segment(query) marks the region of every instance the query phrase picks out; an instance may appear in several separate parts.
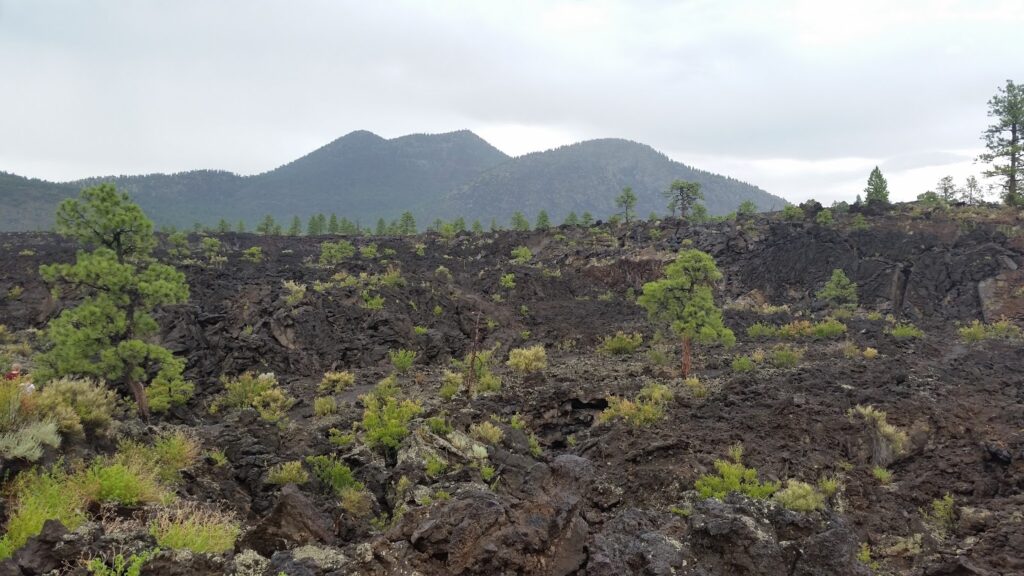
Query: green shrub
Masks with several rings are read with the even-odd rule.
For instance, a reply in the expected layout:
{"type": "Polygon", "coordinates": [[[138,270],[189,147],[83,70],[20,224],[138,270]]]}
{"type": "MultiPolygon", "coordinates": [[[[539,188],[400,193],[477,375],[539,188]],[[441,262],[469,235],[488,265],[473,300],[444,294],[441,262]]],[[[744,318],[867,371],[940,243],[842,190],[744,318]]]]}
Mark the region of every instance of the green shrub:
{"type": "Polygon", "coordinates": [[[267,476],[267,482],[271,484],[281,485],[288,484],[303,484],[309,480],[309,474],[303,467],[301,461],[290,461],[280,463],[269,470],[267,476]]]}
{"type": "Polygon", "coordinates": [[[739,356],[732,361],[731,367],[734,372],[741,373],[747,373],[752,372],[757,368],[754,362],[749,356],[739,356]]]}
{"type": "Polygon", "coordinates": [[[759,322],[748,327],[747,332],[748,337],[752,339],[766,339],[775,337],[778,333],[778,329],[774,326],[759,322]]]}
{"type": "Polygon", "coordinates": [[[347,259],[355,255],[355,247],[349,242],[345,240],[340,240],[336,242],[323,242],[320,246],[320,251],[319,264],[324,267],[335,266],[347,259]]]}
{"type": "Polygon", "coordinates": [[[85,498],[58,464],[48,470],[32,470],[22,473],[15,479],[11,489],[13,503],[8,509],[9,518],[6,527],[6,532],[0,540],[0,560],[8,558],[30,538],[40,533],[46,520],[57,520],[70,530],[76,529],[87,520],[85,498]]]}
{"type": "Polygon", "coordinates": [[[415,351],[404,349],[397,349],[395,350],[390,350],[388,354],[391,363],[397,372],[404,374],[408,372],[412,365],[417,355],[415,351]]]}
{"type": "Polygon", "coordinates": [[[451,426],[443,415],[439,415],[428,418],[426,422],[431,432],[439,436],[445,436],[453,431],[451,426]]]}
{"type": "Polygon", "coordinates": [[[472,436],[482,441],[496,446],[503,439],[503,431],[492,422],[487,421],[471,425],[469,431],[472,436]]]}
{"type": "Polygon", "coordinates": [[[838,320],[831,318],[813,325],[812,332],[814,337],[820,339],[835,339],[845,335],[847,332],[847,326],[838,320]]]}
{"type": "Polygon", "coordinates": [[[671,390],[663,384],[653,383],[642,388],[635,400],[631,400],[614,396],[607,398],[608,406],[598,417],[599,422],[605,422],[620,418],[633,426],[646,426],[661,420],[664,416],[666,406],[673,396],[671,390]]]}
{"type": "Polygon", "coordinates": [[[509,273],[501,276],[499,280],[499,285],[503,288],[509,290],[514,289],[516,285],[514,273],[509,273]]]}
{"type": "Polygon", "coordinates": [[[262,262],[263,258],[263,253],[262,248],[258,246],[254,246],[244,250],[243,249],[241,258],[246,261],[254,263],[262,262]]]}
{"type": "Polygon", "coordinates": [[[872,470],[872,474],[880,483],[884,485],[888,485],[892,480],[892,472],[886,469],[879,466],[875,466],[872,470]]]}
{"type": "Polygon", "coordinates": [[[337,410],[337,403],[334,397],[330,396],[316,397],[313,404],[315,417],[323,417],[335,414],[337,410]]]}
{"type": "Polygon", "coordinates": [[[850,309],[855,308],[858,302],[857,291],[857,286],[846,275],[843,270],[838,268],[833,270],[831,277],[825,284],[822,290],[817,293],[817,297],[828,302],[832,306],[836,308],[845,308],[850,309]]]}
{"type": "Polygon", "coordinates": [[[1022,332],[1020,328],[1009,321],[1004,319],[991,324],[985,324],[975,319],[970,325],[959,328],[958,332],[962,340],[969,343],[973,343],[985,340],[995,339],[998,340],[1020,340],[1022,337],[1022,332]]]}
{"type": "Polygon", "coordinates": [[[296,401],[279,388],[276,377],[271,373],[266,373],[255,375],[249,371],[233,378],[222,376],[221,381],[225,388],[225,393],[218,397],[211,406],[211,412],[216,413],[224,409],[239,409],[249,407],[254,408],[264,420],[275,422],[283,422],[287,412],[296,401]]]}
{"type": "Polygon", "coordinates": [[[52,421],[37,421],[24,423],[13,430],[0,433],[0,456],[7,460],[22,459],[33,463],[43,456],[43,446],[59,447],[61,441],[57,423],[52,421]]]}
{"type": "Polygon", "coordinates": [[[172,407],[185,405],[192,397],[194,393],[194,384],[186,380],[174,378],[165,378],[158,374],[145,390],[151,411],[158,413],[165,412],[172,407]]]}
{"type": "Polygon", "coordinates": [[[695,487],[702,498],[715,498],[720,500],[732,493],[739,493],[753,499],[767,499],[779,490],[780,485],[776,482],[759,482],[756,469],[748,468],[742,464],[742,445],[735,445],[730,450],[730,460],[717,459],[714,463],[718,475],[703,475],[695,482],[695,487]]]}
{"type": "Polygon", "coordinates": [[[325,373],[319,385],[318,391],[332,393],[339,393],[354,385],[355,381],[355,376],[351,373],[347,371],[331,371],[325,373]]]}
{"type": "Polygon", "coordinates": [[[859,214],[855,214],[851,220],[851,229],[856,230],[866,230],[870,228],[870,226],[863,214],[857,213],[859,214]]]}
{"type": "Polygon", "coordinates": [[[49,381],[34,398],[35,409],[43,419],[55,419],[61,432],[70,435],[83,435],[85,426],[96,432],[104,432],[112,421],[112,414],[116,406],[117,397],[114,392],[89,379],[75,379],[66,377],[49,381]]]}
{"type": "Polygon", "coordinates": [[[463,373],[463,381],[471,378],[473,385],[471,392],[477,394],[499,391],[501,387],[501,379],[492,372],[493,355],[497,348],[468,353],[463,361],[452,359],[452,365],[463,373]]]}
{"type": "Polygon", "coordinates": [[[936,499],[931,502],[931,510],[924,513],[924,520],[941,534],[944,535],[954,529],[956,524],[956,511],[954,498],[947,492],[942,499],[936,499]]]}
{"type": "Polygon", "coordinates": [[[832,213],[829,209],[823,209],[816,215],[815,220],[816,223],[822,226],[828,227],[832,225],[834,221],[832,213]]]}
{"type": "Polygon", "coordinates": [[[906,323],[898,323],[886,330],[886,333],[899,340],[922,338],[925,333],[912,324],[906,323]]]}
{"type": "Polygon", "coordinates": [[[86,568],[92,576],[140,576],[143,567],[148,561],[152,559],[160,552],[160,548],[155,548],[125,557],[121,552],[111,558],[109,566],[102,558],[93,558],[86,564],[86,568]]]}
{"type": "Polygon", "coordinates": [[[359,248],[359,252],[361,257],[365,259],[374,259],[379,257],[379,254],[377,244],[370,244],[366,245],[359,248]]]}
{"type": "Polygon", "coordinates": [[[232,550],[241,531],[240,526],[230,514],[218,511],[190,506],[165,509],[150,526],[150,531],[159,546],[179,550],[188,550],[194,553],[220,554],[232,550]]]}
{"type": "Polygon", "coordinates": [[[351,469],[340,460],[332,456],[319,455],[307,457],[306,461],[310,466],[315,477],[324,485],[332,490],[336,495],[341,496],[344,491],[348,489],[363,490],[363,485],[356,480],[351,469]]]}
{"type": "Polygon", "coordinates": [[[804,211],[799,206],[793,205],[788,205],[783,208],[782,213],[783,219],[790,221],[796,221],[803,220],[805,216],[804,211]]]}
{"type": "Polygon", "coordinates": [[[427,458],[425,465],[425,472],[428,477],[432,478],[436,478],[442,475],[447,469],[448,465],[446,461],[433,454],[427,458]]]}
{"type": "Polygon", "coordinates": [[[603,353],[614,355],[622,355],[631,354],[635,352],[643,342],[643,338],[640,333],[626,334],[619,330],[614,336],[604,336],[600,349],[603,353]]]}
{"type": "Polygon", "coordinates": [[[290,280],[284,280],[282,284],[285,294],[285,301],[288,306],[293,307],[297,305],[305,298],[307,290],[307,285],[290,280]]]}
{"type": "Polygon", "coordinates": [[[156,471],[146,466],[144,462],[135,462],[116,458],[113,460],[99,459],[93,462],[81,477],[81,488],[89,501],[104,503],[110,502],[126,505],[135,505],[143,503],[159,502],[166,498],[167,494],[159,483],[156,471]]]}
{"type": "Polygon", "coordinates": [[[400,401],[393,397],[380,397],[375,394],[363,395],[364,411],[362,421],[362,426],[366,433],[366,441],[371,445],[395,450],[401,442],[409,433],[409,422],[423,410],[419,403],[408,400],[400,401]]]}
{"type": "Polygon", "coordinates": [[[380,310],[384,308],[385,298],[379,294],[374,294],[368,290],[365,290],[360,294],[363,301],[362,307],[369,310],[380,310]]]}
{"type": "MultiPolygon", "coordinates": [[[[151,449],[152,461],[155,466],[160,480],[165,483],[172,484],[180,481],[180,471],[190,468],[199,458],[201,451],[200,443],[193,435],[180,430],[162,434],[155,440],[151,449]]],[[[121,450],[124,450],[123,444],[121,450]]]]}
{"type": "Polygon", "coordinates": [[[803,351],[788,345],[779,345],[772,349],[770,356],[770,363],[777,368],[790,368],[794,367],[799,363],[803,356],[803,351]]]}
{"type": "Polygon", "coordinates": [[[464,377],[462,373],[455,372],[448,370],[444,370],[442,374],[442,381],[439,393],[444,400],[451,400],[462,388],[464,377]]]}
{"type": "Polygon", "coordinates": [[[529,263],[532,259],[533,255],[531,250],[524,246],[519,246],[511,251],[512,258],[512,262],[516,264],[523,265],[529,263]]]}
{"type": "Polygon", "coordinates": [[[418,325],[413,327],[413,333],[416,335],[420,336],[424,335],[428,333],[428,328],[424,326],[420,326],[418,325]]]}
{"type": "Polygon", "coordinates": [[[784,507],[788,509],[800,512],[810,512],[822,509],[824,505],[825,496],[813,486],[807,483],[796,480],[790,479],[787,483],[786,487],[776,492],[772,497],[784,507]]]}
{"type": "Polygon", "coordinates": [[[864,421],[890,448],[894,455],[901,455],[906,451],[909,441],[909,437],[907,433],[898,427],[887,422],[887,413],[870,405],[857,405],[848,411],[847,417],[860,416],[864,421]]]}
{"type": "Polygon", "coordinates": [[[328,440],[331,445],[338,447],[346,447],[352,444],[356,438],[355,434],[351,432],[346,433],[336,428],[331,428],[328,432],[328,440]]]}
{"type": "Polygon", "coordinates": [[[538,372],[544,370],[547,366],[547,358],[545,349],[541,344],[526,348],[519,348],[510,350],[507,365],[517,372],[524,374],[528,374],[538,372]]]}
{"type": "Polygon", "coordinates": [[[286,423],[287,411],[295,404],[295,400],[280,388],[272,388],[255,399],[253,403],[253,407],[259,414],[262,419],[270,422],[277,423],[282,425],[286,423]]]}

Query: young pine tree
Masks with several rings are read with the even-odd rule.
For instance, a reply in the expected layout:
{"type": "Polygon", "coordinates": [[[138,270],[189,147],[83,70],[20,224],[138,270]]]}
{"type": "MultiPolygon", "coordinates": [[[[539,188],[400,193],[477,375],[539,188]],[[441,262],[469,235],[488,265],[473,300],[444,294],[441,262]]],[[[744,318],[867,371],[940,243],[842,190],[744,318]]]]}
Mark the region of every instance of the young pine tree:
{"type": "Polygon", "coordinates": [[[626,225],[628,226],[635,215],[635,209],[637,202],[637,197],[631,187],[625,187],[622,191],[620,195],[616,197],[615,201],[617,207],[621,209],[620,213],[626,225]]]}
{"type": "Polygon", "coordinates": [[[1009,206],[1024,206],[1024,188],[1021,183],[1024,178],[1024,85],[1019,85],[1008,79],[1006,85],[999,88],[997,94],[988,101],[989,110],[988,115],[995,120],[983,134],[987,152],[979,156],[979,160],[991,164],[991,169],[984,171],[984,176],[1001,179],[1000,185],[1003,190],[1003,200],[1009,206]]]}
{"type": "Polygon", "coordinates": [[[546,230],[550,228],[550,219],[548,214],[545,210],[541,210],[538,214],[536,222],[535,229],[540,230],[546,230]]]}
{"type": "Polygon", "coordinates": [[[669,327],[682,341],[682,373],[684,378],[688,377],[691,367],[691,347],[693,339],[703,343],[719,342],[727,346],[733,345],[736,339],[732,331],[724,326],[721,311],[715,306],[713,298],[713,284],[723,278],[713,258],[700,250],[685,247],[673,262],[666,267],[663,278],[644,285],[642,294],[637,298],[637,303],[646,310],[650,319],[655,322],[669,327]]]}
{"type": "Polygon", "coordinates": [[[889,203],[889,192],[886,180],[877,165],[870,173],[865,190],[866,200],[867,204],[880,204],[884,205],[889,203]]]}
{"type": "Polygon", "coordinates": [[[94,377],[131,392],[143,417],[148,417],[149,405],[145,385],[164,389],[163,398],[171,403],[183,402],[191,393],[191,385],[182,378],[185,362],[151,340],[159,328],[152,314],[159,306],[185,302],[190,297],[184,274],[167,265],[157,263],[152,255],[156,243],[151,222],[135,203],[109,183],[82,190],[80,198],[64,200],[58,207],[56,229],[59,234],[74,239],[87,250],[79,250],[74,263],[43,265],[39,273],[50,284],[71,288],[83,297],[76,307],[66,309],[47,325],[46,336],[52,347],[37,357],[37,378],[41,381],[68,375],[94,377]]]}

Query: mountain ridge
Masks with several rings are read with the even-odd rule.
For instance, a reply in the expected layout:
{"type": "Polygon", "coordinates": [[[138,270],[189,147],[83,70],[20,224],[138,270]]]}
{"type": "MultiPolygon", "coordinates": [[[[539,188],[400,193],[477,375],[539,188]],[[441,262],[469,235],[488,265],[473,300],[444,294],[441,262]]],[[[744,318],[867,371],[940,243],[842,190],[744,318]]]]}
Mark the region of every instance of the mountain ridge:
{"type": "Polygon", "coordinates": [[[664,212],[665,202],[660,193],[676,178],[701,182],[710,214],[723,214],[735,209],[742,200],[751,200],[763,209],[783,206],[785,201],[743,181],[686,166],[648,145],[621,138],[594,139],[512,157],[468,129],[436,134],[416,133],[386,139],[368,130],[354,130],[274,169],[245,176],[216,168],[169,173],[93,177],[66,182],[50,182],[0,172],[0,230],[46,229],[52,226],[53,213],[60,199],[75,195],[80,188],[108,181],[130,194],[158,225],[190,226],[194,221],[213,226],[221,217],[233,223],[244,219],[251,227],[267,213],[284,222],[297,215],[304,219],[317,212],[334,213],[367,226],[378,219],[393,220],[405,211],[412,211],[421,225],[437,218],[496,219],[504,223],[517,210],[532,218],[541,210],[547,210],[553,221],[559,221],[571,211],[590,212],[600,219],[615,212],[614,198],[624,186],[631,186],[639,197],[637,213],[664,212]]]}

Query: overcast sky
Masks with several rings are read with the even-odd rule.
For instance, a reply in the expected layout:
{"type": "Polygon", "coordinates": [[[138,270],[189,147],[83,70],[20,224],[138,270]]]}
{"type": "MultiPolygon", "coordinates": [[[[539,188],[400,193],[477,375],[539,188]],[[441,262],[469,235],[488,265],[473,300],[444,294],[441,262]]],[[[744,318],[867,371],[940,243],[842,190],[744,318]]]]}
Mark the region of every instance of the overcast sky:
{"type": "Polygon", "coordinates": [[[1024,82],[1024,1],[780,1],[752,0],[540,2],[516,1],[415,2],[142,0],[106,1],[0,0],[0,170],[57,181],[91,176],[219,168],[245,174],[270,170],[353,130],[366,129],[386,137],[469,128],[513,156],[597,137],[622,137],[646,143],[687,164],[746,180],[792,201],[850,199],[862,190],[871,167],[880,164],[895,199],[911,199],[948,173],[961,179],[982,169],[971,161],[979,153],[989,99],[1008,77],[1024,82]]]}

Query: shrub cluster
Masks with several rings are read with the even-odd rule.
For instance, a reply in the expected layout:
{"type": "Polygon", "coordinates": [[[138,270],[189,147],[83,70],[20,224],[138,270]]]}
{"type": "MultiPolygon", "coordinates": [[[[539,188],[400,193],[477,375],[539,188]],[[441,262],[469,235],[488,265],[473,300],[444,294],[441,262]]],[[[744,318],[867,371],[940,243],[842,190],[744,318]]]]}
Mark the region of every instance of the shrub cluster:
{"type": "Polygon", "coordinates": [[[643,336],[639,333],[627,334],[619,330],[615,335],[604,337],[600,348],[603,353],[614,355],[622,355],[631,354],[635,352],[643,342],[643,336]]]}
{"type": "Polygon", "coordinates": [[[287,412],[296,401],[280,388],[276,378],[273,373],[254,374],[250,372],[246,372],[236,377],[221,376],[221,381],[225,388],[225,393],[218,397],[211,406],[211,412],[216,413],[222,410],[242,409],[248,407],[254,408],[263,419],[271,422],[284,423],[287,412]]]}
{"type": "Polygon", "coordinates": [[[621,419],[633,426],[646,426],[661,420],[664,416],[666,406],[673,397],[671,389],[664,384],[652,383],[642,388],[635,400],[631,400],[614,396],[608,398],[608,406],[598,417],[599,422],[605,422],[617,419],[621,419]]]}
{"type": "Polygon", "coordinates": [[[547,360],[546,351],[542,344],[530,347],[514,349],[510,350],[507,365],[515,371],[524,374],[528,374],[543,371],[547,366],[547,360]]]}

